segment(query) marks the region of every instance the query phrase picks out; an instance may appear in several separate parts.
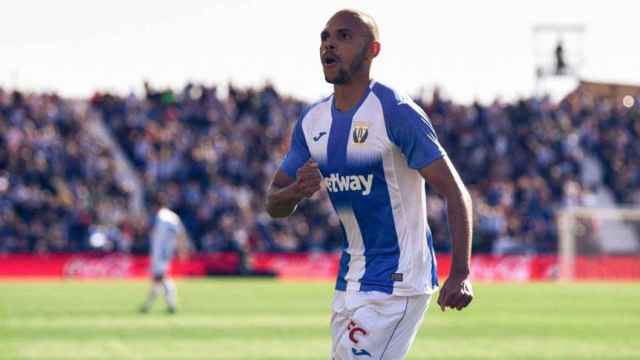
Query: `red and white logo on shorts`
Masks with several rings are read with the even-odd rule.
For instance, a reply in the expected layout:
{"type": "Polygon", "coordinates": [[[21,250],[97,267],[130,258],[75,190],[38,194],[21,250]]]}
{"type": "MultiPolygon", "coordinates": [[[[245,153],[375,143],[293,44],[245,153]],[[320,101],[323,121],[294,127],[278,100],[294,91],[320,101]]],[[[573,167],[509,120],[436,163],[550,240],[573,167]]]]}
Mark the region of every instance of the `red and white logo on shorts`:
{"type": "Polygon", "coordinates": [[[348,325],[347,329],[349,332],[349,338],[353,343],[358,344],[358,340],[356,336],[356,335],[361,336],[365,336],[367,335],[367,331],[361,327],[359,327],[355,321],[351,320],[348,325]]]}

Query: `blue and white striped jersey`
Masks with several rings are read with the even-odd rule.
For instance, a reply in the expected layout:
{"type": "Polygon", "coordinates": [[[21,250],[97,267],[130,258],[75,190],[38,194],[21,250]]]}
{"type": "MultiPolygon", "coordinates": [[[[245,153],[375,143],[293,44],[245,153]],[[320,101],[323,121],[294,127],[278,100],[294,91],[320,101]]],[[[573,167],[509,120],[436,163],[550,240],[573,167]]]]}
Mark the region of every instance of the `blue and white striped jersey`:
{"type": "Polygon", "coordinates": [[[294,179],[298,170],[310,157],[318,163],[332,203],[340,219],[345,235],[345,239],[336,286],[336,290],[378,291],[405,296],[434,292],[438,285],[436,265],[431,236],[426,217],[426,198],[423,179],[418,170],[447,154],[438,142],[434,129],[427,116],[412,100],[377,82],[372,82],[359,104],[349,111],[343,112],[336,109],[333,95],[311,106],[304,112],[294,128],[290,149],[280,168],[294,179]]]}

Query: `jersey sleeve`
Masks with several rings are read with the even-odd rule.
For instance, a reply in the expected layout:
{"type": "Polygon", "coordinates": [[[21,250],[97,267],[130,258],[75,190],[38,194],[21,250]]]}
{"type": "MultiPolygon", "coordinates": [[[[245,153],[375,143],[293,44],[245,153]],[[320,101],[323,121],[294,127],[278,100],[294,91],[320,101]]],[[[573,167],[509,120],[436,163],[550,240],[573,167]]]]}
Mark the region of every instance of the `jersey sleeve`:
{"type": "Polygon", "coordinates": [[[388,129],[391,140],[396,144],[407,159],[409,167],[418,170],[428,165],[434,161],[446,156],[446,152],[440,144],[432,124],[424,111],[414,104],[402,103],[397,106],[395,113],[387,124],[388,129]]]}
{"type": "Polygon", "coordinates": [[[307,162],[310,157],[309,151],[302,128],[302,116],[297,122],[293,130],[289,150],[279,168],[286,173],[290,177],[295,179],[296,177],[297,170],[307,162]]]}

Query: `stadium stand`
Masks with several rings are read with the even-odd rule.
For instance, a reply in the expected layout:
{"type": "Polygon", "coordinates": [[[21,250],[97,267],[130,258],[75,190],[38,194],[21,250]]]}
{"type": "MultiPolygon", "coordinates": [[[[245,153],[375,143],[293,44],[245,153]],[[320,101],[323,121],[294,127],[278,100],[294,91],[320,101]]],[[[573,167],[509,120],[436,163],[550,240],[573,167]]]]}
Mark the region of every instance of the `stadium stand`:
{"type": "MultiPolygon", "coordinates": [[[[137,172],[148,195],[163,190],[186,225],[199,252],[327,252],[341,247],[342,230],[324,193],[301,206],[298,214],[286,221],[271,220],[263,210],[264,193],[271,175],[286,150],[290,128],[306,104],[278,93],[271,84],[259,89],[241,89],[231,85],[222,95],[216,87],[189,84],[179,91],[158,90],[147,85],[144,97],[96,93],[89,101],[89,107],[103,120],[137,172]]],[[[498,100],[488,105],[460,105],[444,98],[436,90],[430,98],[416,99],[430,116],[441,141],[468,184],[474,200],[476,228],[474,251],[500,254],[555,253],[557,246],[556,211],[567,205],[600,205],[604,194],[616,204],[640,204],[640,133],[639,105],[629,106],[586,89],[578,96],[556,103],[547,98],[527,98],[509,104],[498,100]]],[[[70,102],[53,95],[28,95],[0,91],[0,234],[6,240],[0,243],[0,252],[44,252],[89,250],[146,252],[148,219],[128,215],[129,195],[113,176],[114,160],[108,148],[97,146],[83,127],[84,113],[74,111],[70,102]],[[91,237],[97,227],[103,229],[103,242],[91,237]]],[[[444,204],[436,195],[429,193],[429,216],[437,250],[443,251],[449,248],[444,204]]]]}
{"type": "Polygon", "coordinates": [[[116,250],[121,249],[125,235],[120,231],[124,226],[128,211],[128,191],[113,177],[114,161],[108,148],[95,141],[85,129],[85,119],[79,117],[72,102],[62,99],[54,94],[22,94],[18,92],[9,93],[0,89],[0,239],[0,252],[34,252],[38,253],[89,250],[87,239],[96,226],[109,226],[112,230],[110,236],[116,250]]]}

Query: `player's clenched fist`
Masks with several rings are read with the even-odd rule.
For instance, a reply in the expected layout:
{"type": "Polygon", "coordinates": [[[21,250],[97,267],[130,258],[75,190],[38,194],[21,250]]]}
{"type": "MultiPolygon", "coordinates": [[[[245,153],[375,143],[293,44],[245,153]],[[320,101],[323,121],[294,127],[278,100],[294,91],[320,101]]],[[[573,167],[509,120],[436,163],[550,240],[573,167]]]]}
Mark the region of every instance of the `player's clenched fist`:
{"type": "Polygon", "coordinates": [[[444,286],[440,290],[438,300],[438,304],[443,311],[448,307],[454,309],[461,310],[467,306],[473,299],[473,292],[470,280],[465,276],[458,276],[452,273],[449,278],[445,282],[444,286]]]}
{"type": "Polygon", "coordinates": [[[321,186],[322,176],[320,172],[318,164],[312,160],[308,160],[303,166],[299,168],[297,172],[296,181],[295,185],[298,192],[304,197],[311,197],[315,192],[319,190],[321,186]]]}

